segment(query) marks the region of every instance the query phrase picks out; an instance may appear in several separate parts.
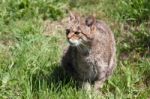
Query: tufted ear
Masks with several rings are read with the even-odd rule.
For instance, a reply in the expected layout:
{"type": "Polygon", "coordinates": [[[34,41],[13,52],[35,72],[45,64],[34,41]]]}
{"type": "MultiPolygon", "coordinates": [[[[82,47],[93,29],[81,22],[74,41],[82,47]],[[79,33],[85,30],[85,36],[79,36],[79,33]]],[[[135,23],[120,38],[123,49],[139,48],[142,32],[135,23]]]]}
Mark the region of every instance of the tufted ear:
{"type": "Polygon", "coordinates": [[[90,16],[86,18],[85,23],[86,25],[90,27],[94,24],[95,24],[96,20],[94,16],[90,16]]]}
{"type": "Polygon", "coordinates": [[[69,20],[72,21],[77,20],[75,21],[80,22],[80,15],[77,13],[76,13],[69,11],[69,17],[70,15],[69,20]]]}
{"type": "Polygon", "coordinates": [[[76,16],[74,15],[75,14],[70,11],[69,12],[69,16],[70,20],[75,20],[76,18],[76,16]]]}

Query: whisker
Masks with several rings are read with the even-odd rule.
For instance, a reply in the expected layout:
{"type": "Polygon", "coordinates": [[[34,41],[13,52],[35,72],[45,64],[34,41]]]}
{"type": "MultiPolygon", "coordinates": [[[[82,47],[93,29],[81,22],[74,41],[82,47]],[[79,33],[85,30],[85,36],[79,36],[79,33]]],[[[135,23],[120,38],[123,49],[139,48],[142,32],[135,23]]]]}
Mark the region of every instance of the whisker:
{"type": "Polygon", "coordinates": [[[77,48],[79,51],[83,51],[82,50],[80,46],[77,46],[77,48]]]}
{"type": "Polygon", "coordinates": [[[85,44],[81,42],[81,46],[82,44],[88,51],[89,49],[89,47],[85,44]]]}
{"type": "Polygon", "coordinates": [[[84,51],[85,52],[90,50],[88,46],[81,42],[79,43],[83,46],[81,47],[80,45],[80,51],[84,51]]]}

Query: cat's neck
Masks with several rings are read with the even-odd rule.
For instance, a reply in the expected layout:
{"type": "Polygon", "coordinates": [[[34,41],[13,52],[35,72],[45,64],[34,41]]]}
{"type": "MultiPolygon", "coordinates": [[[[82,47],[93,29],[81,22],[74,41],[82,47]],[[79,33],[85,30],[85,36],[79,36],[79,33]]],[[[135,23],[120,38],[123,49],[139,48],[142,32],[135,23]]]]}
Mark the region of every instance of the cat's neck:
{"type": "Polygon", "coordinates": [[[80,45],[76,47],[77,51],[81,56],[85,56],[89,55],[91,48],[89,46],[85,45],[80,45]]]}

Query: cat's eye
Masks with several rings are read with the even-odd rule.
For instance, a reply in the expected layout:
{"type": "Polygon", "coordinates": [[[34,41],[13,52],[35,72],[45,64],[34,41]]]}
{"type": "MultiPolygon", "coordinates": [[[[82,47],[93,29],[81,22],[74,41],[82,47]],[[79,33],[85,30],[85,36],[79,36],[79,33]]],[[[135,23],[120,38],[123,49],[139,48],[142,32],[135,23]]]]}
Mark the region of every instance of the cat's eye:
{"type": "Polygon", "coordinates": [[[66,33],[67,35],[71,32],[70,31],[69,29],[66,29],[66,33]]]}
{"type": "Polygon", "coordinates": [[[78,35],[80,33],[81,32],[76,32],[74,33],[78,35]]]}

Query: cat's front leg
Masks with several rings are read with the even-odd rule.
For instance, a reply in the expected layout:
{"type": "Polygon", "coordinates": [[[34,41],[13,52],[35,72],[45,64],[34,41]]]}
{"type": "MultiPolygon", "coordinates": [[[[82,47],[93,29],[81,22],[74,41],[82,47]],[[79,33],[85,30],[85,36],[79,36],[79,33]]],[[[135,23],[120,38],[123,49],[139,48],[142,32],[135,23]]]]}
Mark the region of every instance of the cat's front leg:
{"type": "Polygon", "coordinates": [[[104,78],[105,79],[98,80],[94,82],[94,90],[99,91],[100,91],[100,90],[103,86],[104,83],[106,79],[104,78]]]}

